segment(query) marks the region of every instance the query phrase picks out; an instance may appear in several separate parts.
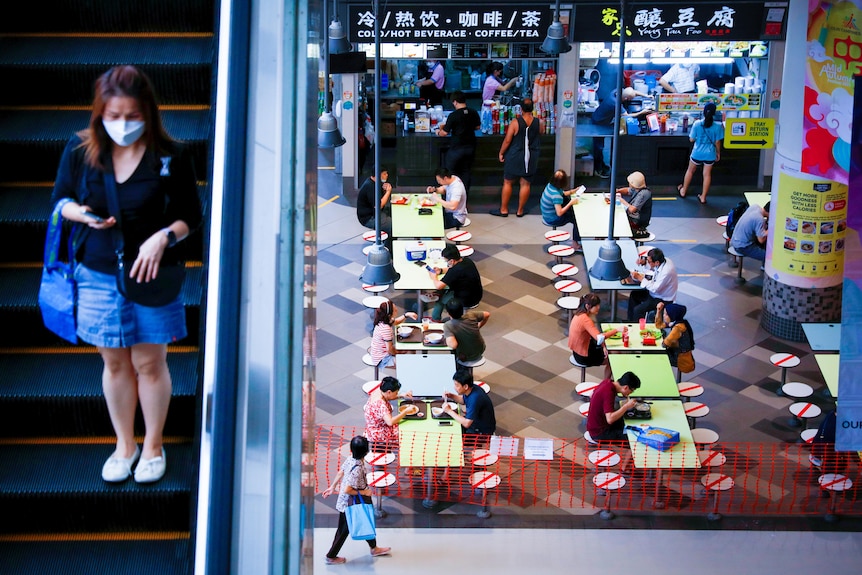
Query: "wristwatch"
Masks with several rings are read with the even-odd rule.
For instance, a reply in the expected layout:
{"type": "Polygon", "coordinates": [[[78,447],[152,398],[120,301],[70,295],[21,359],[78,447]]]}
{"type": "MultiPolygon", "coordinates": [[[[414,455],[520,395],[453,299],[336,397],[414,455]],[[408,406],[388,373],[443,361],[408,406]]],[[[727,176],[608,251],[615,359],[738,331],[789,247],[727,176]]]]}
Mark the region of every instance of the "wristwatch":
{"type": "Polygon", "coordinates": [[[178,239],[174,231],[169,228],[164,228],[162,231],[166,236],[168,240],[168,247],[174,247],[178,243],[178,239]]]}

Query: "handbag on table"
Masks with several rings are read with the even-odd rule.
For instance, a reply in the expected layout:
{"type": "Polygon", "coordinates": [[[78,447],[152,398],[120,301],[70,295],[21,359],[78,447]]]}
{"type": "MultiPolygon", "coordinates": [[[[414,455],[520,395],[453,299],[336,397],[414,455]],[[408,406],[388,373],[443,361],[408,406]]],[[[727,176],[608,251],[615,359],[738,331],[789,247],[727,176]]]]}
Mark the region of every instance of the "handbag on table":
{"type": "Polygon", "coordinates": [[[177,298],[181,290],[185,276],[185,266],[181,263],[170,265],[160,265],[157,277],[148,282],[140,282],[129,276],[133,261],[126,262],[124,254],[124,241],[122,231],[122,222],[116,186],[112,168],[103,174],[109,211],[117,223],[111,228],[112,238],[117,258],[116,278],[118,291],[127,299],[136,303],[149,307],[159,307],[169,304],[177,298]]]}
{"type": "Polygon", "coordinates": [[[74,278],[74,251],[71,235],[67,247],[69,263],[59,261],[62,230],[62,207],[71,200],[67,198],[58,202],[50,217],[44,252],[44,264],[38,298],[38,302],[45,327],[57,335],[70,343],[77,344],[76,327],[76,284],[74,278]]]}
{"type": "Polygon", "coordinates": [[[374,510],[373,505],[358,495],[353,495],[345,512],[346,518],[350,535],[353,540],[370,540],[376,538],[376,528],[374,510]]]}

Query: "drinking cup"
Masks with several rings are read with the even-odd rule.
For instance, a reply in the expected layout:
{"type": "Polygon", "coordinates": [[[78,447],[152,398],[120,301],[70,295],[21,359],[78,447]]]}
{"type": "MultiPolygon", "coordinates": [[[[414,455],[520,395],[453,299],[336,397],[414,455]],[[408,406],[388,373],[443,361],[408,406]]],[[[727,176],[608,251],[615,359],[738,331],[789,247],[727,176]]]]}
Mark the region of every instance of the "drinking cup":
{"type": "Polygon", "coordinates": [[[640,330],[644,330],[646,326],[646,322],[645,318],[640,318],[639,321],[639,326],[640,330]]]}

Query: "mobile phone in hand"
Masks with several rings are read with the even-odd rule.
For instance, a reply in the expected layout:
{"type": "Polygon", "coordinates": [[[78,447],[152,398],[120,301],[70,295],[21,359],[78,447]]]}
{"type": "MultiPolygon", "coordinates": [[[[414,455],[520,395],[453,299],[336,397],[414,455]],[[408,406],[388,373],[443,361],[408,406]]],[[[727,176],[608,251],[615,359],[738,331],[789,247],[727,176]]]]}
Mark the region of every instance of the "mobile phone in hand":
{"type": "Polygon", "coordinates": [[[92,212],[83,210],[79,213],[84,216],[93,220],[98,223],[103,223],[105,219],[92,212]]]}

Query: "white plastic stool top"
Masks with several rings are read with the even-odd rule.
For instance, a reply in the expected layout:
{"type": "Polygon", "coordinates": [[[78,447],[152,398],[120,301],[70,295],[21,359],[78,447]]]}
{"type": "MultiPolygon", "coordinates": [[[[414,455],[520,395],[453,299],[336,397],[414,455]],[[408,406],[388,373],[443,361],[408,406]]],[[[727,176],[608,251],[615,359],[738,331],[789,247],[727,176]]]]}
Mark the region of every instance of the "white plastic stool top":
{"type": "Polygon", "coordinates": [[[801,432],[800,436],[803,441],[808,444],[812,443],[818,432],[818,429],[806,429],[801,432]]]}
{"type": "Polygon", "coordinates": [[[727,215],[723,215],[721,216],[720,216],[715,219],[716,223],[717,224],[726,228],[728,216],[727,215]]]}
{"type": "Polygon", "coordinates": [[[642,245],[637,248],[639,258],[640,257],[645,257],[650,250],[654,249],[654,246],[648,245],[642,245]]]}
{"type": "Polygon", "coordinates": [[[576,367],[581,368],[585,368],[590,366],[580,364],[575,358],[574,355],[569,354],[569,362],[576,367]]]}
{"type": "MultiPolygon", "coordinates": [[[[370,230],[362,234],[363,240],[371,242],[376,242],[376,231],[370,230]]],[[[381,231],[380,234],[381,241],[385,241],[388,237],[388,233],[384,231],[381,231]]]]}
{"type": "Polygon", "coordinates": [[[472,238],[472,234],[468,231],[462,230],[452,230],[446,233],[446,238],[454,242],[458,242],[467,241],[472,238]]]}
{"type": "Polygon", "coordinates": [[[563,293],[574,293],[579,291],[582,289],[582,285],[578,281],[569,279],[563,279],[565,280],[560,280],[554,283],[554,287],[559,291],[563,293]]]}
{"type": "Polygon", "coordinates": [[[395,453],[386,453],[370,452],[364,458],[365,462],[371,465],[379,466],[383,466],[392,463],[395,459],[395,453]]]}
{"type": "MultiPolygon", "coordinates": [[[[362,391],[369,395],[378,389],[381,384],[382,380],[373,380],[365,382],[362,386],[362,391]]],[[[370,354],[368,357],[370,358],[370,354]]]]}
{"type": "Polygon", "coordinates": [[[654,241],[656,238],[655,234],[651,232],[649,232],[648,236],[647,236],[640,238],[634,238],[636,242],[647,242],[654,241]]]}
{"type": "Polygon", "coordinates": [[[698,428],[690,430],[694,443],[700,445],[709,445],[718,442],[719,438],[718,433],[713,430],[706,428],[698,428]]]}
{"type": "Polygon", "coordinates": [[[599,382],[589,381],[585,381],[576,385],[575,391],[580,395],[586,397],[590,397],[598,386],[599,386],[599,382]]]}
{"type": "Polygon", "coordinates": [[[376,471],[373,471],[366,474],[366,479],[369,487],[376,488],[383,488],[393,484],[396,482],[396,477],[391,473],[384,470],[380,470],[376,471]]]}
{"type": "Polygon", "coordinates": [[[570,232],[562,230],[549,230],[544,235],[545,239],[554,242],[559,242],[568,241],[571,237],[570,232]]]}
{"type": "Polygon", "coordinates": [[[726,461],[726,456],[722,453],[718,451],[707,450],[698,451],[698,456],[702,467],[710,467],[723,465],[726,461]]]}
{"type": "Polygon", "coordinates": [[[789,408],[793,415],[800,418],[814,418],[819,416],[822,411],[820,407],[810,402],[798,402],[791,405],[789,408]]]}
{"type": "Polygon", "coordinates": [[[473,489],[489,489],[497,486],[501,481],[500,476],[492,472],[486,471],[480,471],[470,475],[470,484],[473,489]]]}
{"type": "Polygon", "coordinates": [[[616,490],[625,486],[626,480],[624,476],[618,473],[612,472],[603,472],[596,474],[593,478],[593,482],[596,488],[608,490],[616,490]]]}
{"type": "Polygon", "coordinates": [[[573,247],[569,245],[563,244],[557,244],[548,247],[547,252],[551,255],[557,257],[562,257],[569,256],[573,255],[575,251],[573,247]]]}
{"type": "Polygon", "coordinates": [[[793,354],[789,353],[777,353],[770,356],[770,362],[777,367],[786,368],[792,368],[798,366],[800,363],[800,358],[793,354]]]}
{"type": "Polygon", "coordinates": [[[365,291],[373,293],[379,293],[385,291],[389,288],[389,284],[377,285],[367,284],[363,284],[362,287],[365,291]]]}
{"type": "Polygon", "coordinates": [[[562,308],[568,310],[572,310],[577,309],[580,303],[580,298],[576,296],[563,296],[557,299],[557,305],[562,308]]]}
{"type": "Polygon", "coordinates": [[[598,441],[597,441],[593,439],[588,431],[585,431],[583,436],[587,443],[591,445],[598,445],[598,441]]]}
{"type": "Polygon", "coordinates": [[[481,381],[477,381],[473,384],[481,388],[487,393],[489,393],[491,388],[490,385],[485,382],[481,381]]]}
{"type": "Polygon", "coordinates": [[[371,353],[367,353],[363,355],[362,360],[365,364],[373,367],[377,365],[373,360],[370,354],[371,353]]]}
{"type": "Polygon", "coordinates": [[[697,418],[705,416],[709,413],[709,407],[701,402],[696,402],[685,403],[684,407],[685,413],[687,417],[697,418]]]}
{"type": "Polygon", "coordinates": [[[828,473],[820,476],[818,479],[818,483],[821,488],[832,491],[843,491],[851,489],[853,484],[852,479],[840,474],[828,473]]]}
{"type": "Polygon", "coordinates": [[[781,387],[782,391],[786,396],[794,398],[803,398],[810,397],[813,393],[813,389],[810,385],[800,382],[788,382],[781,387]]]}
{"type": "Polygon", "coordinates": [[[471,255],[474,253],[474,249],[472,247],[465,245],[459,245],[458,248],[459,252],[462,257],[466,257],[471,255]]]}
{"type": "Polygon", "coordinates": [[[612,467],[618,464],[621,459],[618,454],[611,450],[599,449],[589,453],[588,458],[591,463],[597,467],[612,467]]]}
{"type": "Polygon", "coordinates": [[[478,449],[473,452],[472,457],[472,461],[473,465],[482,466],[492,465],[498,461],[498,455],[490,452],[490,451],[482,449],[478,449]]]}
{"type": "Polygon", "coordinates": [[[551,268],[554,274],[561,277],[565,277],[573,275],[578,273],[578,268],[574,264],[566,263],[559,263],[561,264],[556,264],[551,268]]]}
{"type": "Polygon", "coordinates": [[[705,475],[701,478],[701,482],[704,486],[707,489],[715,491],[722,491],[731,489],[734,485],[734,480],[729,476],[718,473],[710,473],[705,475]]]}
{"type": "Polygon", "coordinates": [[[464,222],[460,227],[466,227],[470,225],[471,225],[471,219],[470,221],[469,217],[465,217],[465,221],[464,222]]]}
{"type": "Polygon", "coordinates": [[[678,383],[679,396],[686,397],[696,397],[702,395],[704,392],[704,388],[699,384],[692,382],[682,382],[678,383]]]}
{"type": "Polygon", "coordinates": [[[424,303],[435,302],[439,300],[439,296],[433,292],[422,292],[418,298],[424,303]]]}
{"type": "Polygon", "coordinates": [[[461,366],[473,368],[474,367],[478,367],[485,364],[487,360],[483,357],[478,358],[478,359],[470,361],[466,361],[456,360],[456,364],[461,366]]]}
{"type": "Polygon", "coordinates": [[[362,253],[367,256],[373,247],[374,244],[368,244],[370,245],[365,245],[362,249],[362,253]]]}
{"type": "MultiPolygon", "coordinates": [[[[590,403],[588,402],[582,402],[578,407],[579,414],[586,418],[588,414],[590,407],[590,403]]],[[[586,432],[585,435],[586,437],[586,432]]]]}
{"type": "Polygon", "coordinates": [[[371,309],[378,309],[384,302],[388,301],[388,298],[381,296],[368,296],[363,299],[362,302],[365,307],[371,309]]]}

